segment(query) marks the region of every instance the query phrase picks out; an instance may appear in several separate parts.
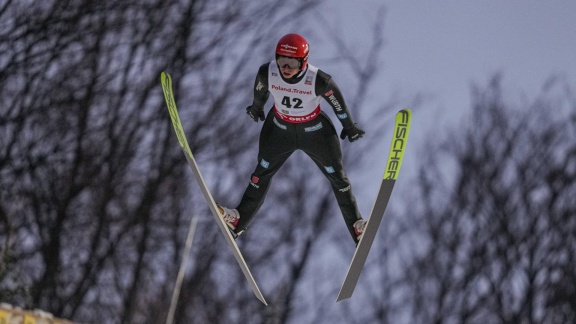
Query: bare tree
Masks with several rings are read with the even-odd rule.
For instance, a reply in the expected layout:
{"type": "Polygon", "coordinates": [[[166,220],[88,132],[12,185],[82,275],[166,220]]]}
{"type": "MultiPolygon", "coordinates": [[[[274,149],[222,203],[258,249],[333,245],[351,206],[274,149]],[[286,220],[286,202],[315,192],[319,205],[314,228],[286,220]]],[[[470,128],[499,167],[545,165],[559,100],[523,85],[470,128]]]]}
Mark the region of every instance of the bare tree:
{"type": "MultiPolygon", "coordinates": [[[[2,208],[6,227],[2,235],[8,242],[6,248],[16,261],[14,271],[24,274],[26,284],[32,288],[28,301],[17,295],[13,302],[34,305],[64,317],[98,321],[108,319],[139,322],[148,317],[150,297],[162,293],[166,277],[173,275],[182,240],[181,226],[192,216],[184,212],[188,195],[184,162],[173,139],[158,85],[159,71],[170,70],[187,95],[178,96],[197,110],[187,109],[184,115],[204,122],[194,124],[192,145],[201,157],[204,151],[213,151],[211,159],[240,156],[239,144],[254,137],[254,133],[243,131],[241,125],[231,122],[238,114],[232,109],[235,90],[251,81],[253,76],[246,73],[252,58],[265,43],[258,41],[267,34],[259,26],[264,22],[251,19],[257,12],[268,14],[268,24],[293,11],[307,8],[312,2],[301,3],[286,11],[274,11],[282,7],[279,2],[259,5],[202,1],[183,1],[171,4],[160,2],[126,2],[54,1],[29,5],[9,1],[2,9],[2,99],[2,160],[2,208]],[[238,30],[259,29],[261,34],[238,35],[238,30]],[[246,45],[232,47],[240,39],[246,45]],[[238,66],[225,66],[235,61],[238,66]]],[[[206,252],[207,261],[212,261],[216,248],[206,252]]]]}
{"type": "MultiPolygon", "coordinates": [[[[164,320],[190,217],[194,214],[207,215],[206,206],[195,187],[173,134],[160,91],[159,75],[164,69],[172,74],[177,100],[191,145],[208,178],[215,197],[233,200],[253,165],[250,161],[255,155],[257,130],[235,120],[244,113],[238,102],[248,102],[255,70],[268,56],[280,31],[299,24],[320,1],[254,3],[247,1],[71,1],[7,2],[0,5],[0,144],[0,239],[3,243],[0,290],[14,292],[4,298],[17,305],[44,309],[58,316],[85,322],[157,323],[164,320]],[[246,151],[246,143],[255,143],[246,151]]],[[[328,239],[317,239],[328,213],[336,213],[328,187],[317,170],[294,176],[288,163],[284,174],[278,176],[279,190],[268,199],[276,201],[274,215],[253,229],[270,236],[247,239],[242,246],[268,292],[275,291],[273,306],[265,310],[251,295],[239,273],[212,223],[199,224],[202,240],[195,242],[191,264],[177,314],[181,323],[245,321],[258,322],[283,322],[300,317],[298,288],[307,283],[303,274],[328,239]],[[293,222],[293,215],[308,215],[300,224],[293,222]],[[295,230],[296,225],[310,230],[302,232],[295,230]],[[282,193],[291,194],[288,202],[282,193]],[[260,244],[270,238],[268,246],[260,244]]],[[[365,89],[370,79],[365,77],[358,82],[359,89],[365,89]]]]}
{"type": "Polygon", "coordinates": [[[423,323],[463,322],[478,323],[567,323],[576,321],[574,278],[576,274],[576,222],[574,217],[576,206],[573,198],[576,194],[576,100],[566,85],[558,80],[546,84],[545,91],[532,102],[525,103],[521,109],[514,109],[512,103],[506,102],[499,76],[495,76],[486,88],[474,87],[472,122],[464,131],[458,126],[442,145],[432,145],[420,174],[419,194],[416,199],[422,204],[410,210],[412,226],[418,229],[413,238],[414,258],[406,272],[404,291],[408,292],[405,299],[411,302],[412,321],[423,323]]]}

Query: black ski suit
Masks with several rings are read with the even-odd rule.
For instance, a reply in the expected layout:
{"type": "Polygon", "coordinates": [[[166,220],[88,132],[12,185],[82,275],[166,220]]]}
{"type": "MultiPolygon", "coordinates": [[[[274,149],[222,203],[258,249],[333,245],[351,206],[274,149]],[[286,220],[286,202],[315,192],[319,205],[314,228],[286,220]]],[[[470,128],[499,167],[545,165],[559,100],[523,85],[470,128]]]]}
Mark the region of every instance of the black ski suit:
{"type": "MultiPolygon", "coordinates": [[[[302,150],[313,160],[329,181],[348,229],[354,240],[356,241],[353,225],[361,217],[348,179],[342,164],[342,154],[340,144],[335,127],[318,105],[316,111],[303,118],[288,116],[281,112],[287,112],[278,106],[279,98],[275,98],[276,103],[268,113],[262,128],[259,141],[258,163],[240,203],[236,208],[241,216],[235,232],[245,230],[255,214],[263,204],[271,179],[293,152],[297,150],[302,150]]],[[[344,128],[355,127],[353,121],[340,91],[331,76],[312,66],[316,70],[316,75],[313,96],[321,96],[331,105],[336,115],[344,128]]],[[[254,99],[252,107],[263,108],[271,93],[269,82],[269,77],[279,77],[275,72],[269,72],[277,67],[274,61],[260,66],[254,85],[254,99]]],[[[286,84],[297,85],[306,82],[310,84],[311,77],[304,78],[309,67],[289,80],[281,78],[286,84]]],[[[275,89],[287,90],[290,96],[290,90],[275,86],[275,89]]],[[[289,106],[290,102],[281,101],[289,106]]]]}

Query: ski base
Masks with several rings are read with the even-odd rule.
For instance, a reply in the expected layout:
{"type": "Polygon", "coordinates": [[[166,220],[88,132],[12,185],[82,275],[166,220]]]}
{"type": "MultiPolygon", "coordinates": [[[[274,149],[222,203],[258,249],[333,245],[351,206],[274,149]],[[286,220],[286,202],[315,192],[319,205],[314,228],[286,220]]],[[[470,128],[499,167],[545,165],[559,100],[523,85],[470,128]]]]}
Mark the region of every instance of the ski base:
{"type": "Polygon", "coordinates": [[[172,89],[172,79],[168,73],[162,71],[161,78],[162,88],[172,123],[181,147],[191,168],[195,178],[202,192],[204,197],[208,204],[211,212],[218,226],[231,250],[249,285],[256,296],[263,304],[268,305],[248,267],[238,246],[235,241],[236,236],[234,236],[225,222],[219,214],[217,206],[202,176],[189,146],[180,120],[172,89]]]}
{"type": "Polygon", "coordinates": [[[382,220],[401,166],[411,121],[411,111],[407,108],[400,111],[396,114],[396,119],[393,138],[386,168],[376,199],[369,218],[367,222],[363,236],[357,246],[341,289],[337,298],[337,302],[350,298],[353,293],[382,220]]]}

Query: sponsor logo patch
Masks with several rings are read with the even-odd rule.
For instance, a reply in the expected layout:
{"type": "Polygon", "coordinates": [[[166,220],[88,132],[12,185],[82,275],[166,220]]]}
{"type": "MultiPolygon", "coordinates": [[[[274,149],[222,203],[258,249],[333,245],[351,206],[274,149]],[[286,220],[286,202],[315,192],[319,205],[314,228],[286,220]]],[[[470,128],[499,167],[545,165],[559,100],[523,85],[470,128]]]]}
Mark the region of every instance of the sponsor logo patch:
{"type": "Polygon", "coordinates": [[[250,185],[257,189],[259,189],[260,186],[256,184],[259,182],[259,178],[256,176],[252,175],[250,183],[250,185]]]}
{"type": "Polygon", "coordinates": [[[280,91],[297,94],[306,95],[312,95],[312,90],[310,90],[306,91],[295,88],[288,88],[278,85],[271,84],[271,88],[274,90],[280,91]]]}
{"type": "Polygon", "coordinates": [[[334,173],[335,171],[333,167],[331,166],[326,166],[324,167],[327,173],[334,173]]]}
{"type": "Polygon", "coordinates": [[[276,126],[284,130],[288,129],[287,128],[287,126],[283,125],[275,118],[273,120],[276,126]]]}
{"type": "Polygon", "coordinates": [[[322,123],[318,123],[318,124],[313,126],[304,128],[305,132],[311,132],[316,131],[322,128],[322,123]]]}
{"type": "Polygon", "coordinates": [[[339,112],[343,109],[342,108],[339,102],[333,94],[331,94],[328,98],[334,107],[334,109],[338,112],[339,112]]]}
{"type": "Polygon", "coordinates": [[[257,90],[255,91],[261,91],[263,89],[264,85],[259,81],[255,89],[257,90]]]}
{"type": "Polygon", "coordinates": [[[291,49],[297,49],[297,47],[289,45],[290,44],[282,44],[281,46],[282,48],[291,49]]]}
{"type": "Polygon", "coordinates": [[[351,188],[350,184],[349,186],[346,187],[338,190],[341,192],[346,192],[350,190],[351,188]]]}

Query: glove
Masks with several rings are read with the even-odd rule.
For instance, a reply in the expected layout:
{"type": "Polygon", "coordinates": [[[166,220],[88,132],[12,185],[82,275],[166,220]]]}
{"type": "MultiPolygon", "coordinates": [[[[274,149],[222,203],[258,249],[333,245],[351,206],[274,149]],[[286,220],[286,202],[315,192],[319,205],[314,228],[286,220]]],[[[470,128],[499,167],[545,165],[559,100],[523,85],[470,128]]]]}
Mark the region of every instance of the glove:
{"type": "Polygon", "coordinates": [[[264,110],[265,109],[252,106],[250,106],[246,108],[246,113],[256,122],[258,122],[258,118],[259,119],[264,122],[265,118],[264,110]]]}
{"type": "Polygon", "coordinates": [[[348,137],[349,141],[352,142],[361,138],[362,138],[365,133],[365,131],[357,127],[356,124],[352,124],[354,125],[347,128],[342,129],[340,136],[341,139],[344,140],[348,137]]]}

